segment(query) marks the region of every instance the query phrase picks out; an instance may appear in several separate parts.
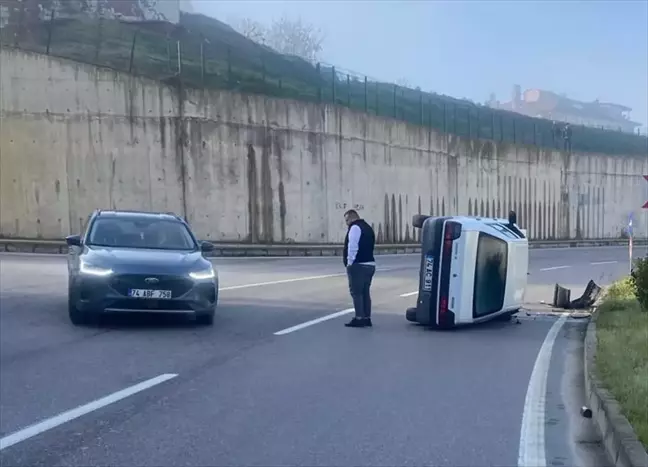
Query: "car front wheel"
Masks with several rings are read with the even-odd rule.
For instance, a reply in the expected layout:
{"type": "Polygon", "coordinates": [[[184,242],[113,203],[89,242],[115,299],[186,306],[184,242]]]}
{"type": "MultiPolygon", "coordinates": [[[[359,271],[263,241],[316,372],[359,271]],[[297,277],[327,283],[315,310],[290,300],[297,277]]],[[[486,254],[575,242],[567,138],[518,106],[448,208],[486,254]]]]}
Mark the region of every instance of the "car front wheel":
{"type": "Polygon", "coordinates": [[[76,306],[71,290],[68,295],[68,312],[69,318],[72,324],[76,326],[82,326],[90,324],[91,318],[89,314],[84,312],[79,311],[76,306]]]}

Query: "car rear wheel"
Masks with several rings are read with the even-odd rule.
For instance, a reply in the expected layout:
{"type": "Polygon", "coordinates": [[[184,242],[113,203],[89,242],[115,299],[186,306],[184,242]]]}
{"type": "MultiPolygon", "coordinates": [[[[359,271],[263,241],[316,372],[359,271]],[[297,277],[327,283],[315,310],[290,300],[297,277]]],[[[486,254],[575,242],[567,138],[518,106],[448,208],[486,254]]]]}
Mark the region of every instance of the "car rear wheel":
{"type": "Polygon", "coordinates": [[[195,318],[197,324],[201,325],[202,326],[209,326],[213,325],[215,314],[214,310],[213,312],[201,314],[197,314],[195,318]]]}

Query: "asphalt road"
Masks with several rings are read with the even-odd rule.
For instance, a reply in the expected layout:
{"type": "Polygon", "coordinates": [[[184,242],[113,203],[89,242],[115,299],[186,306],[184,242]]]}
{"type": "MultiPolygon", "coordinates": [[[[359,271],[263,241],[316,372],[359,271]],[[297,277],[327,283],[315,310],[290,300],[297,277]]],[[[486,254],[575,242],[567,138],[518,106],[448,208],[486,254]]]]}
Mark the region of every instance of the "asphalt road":
{"type": "Polygon", "coordinates": [[[555,281],[572,288],[579,295],[590,277],[604,285],[628,270],[627,251],[622,248],[531,250],[528,298],[532,312],[520,314],[520,323],[494,323],[448,332],[428,331],[406,322],[403,311],[417,298],[404,295],[415,290],[417,256],[381,256],[373,288],[374,328],[349,330],[342,325],[351,315],[322,319],[351,306],[340,258],[216,259],[221,281],[220,305],[214,327],[198,327],[178,317],[113,319],[91,328],[72,327],[67,318],[65,257],[0,255],[0,463],[4,466],[105,465],[170,466],[240,465],[367,466],[421,465],[450,466],[517,466],[520,447],[539,450],[548,465],[604,465],[591,423],[578,414],[582,401],[582,343],[585,321],[543,314],[540,300],[550,301],[555,281]],[[540,414],[527,394],[546,395],[545,410],[540,414]],[[546,367],[535,365],[539,350],[550,351],[546,367]],[[558,331],[555,340],[543,344],[551,328],[558,331]],[[20,431],[45,420],[51,425],[20,431]],[[83,405],[85,414],[67,412],[83,405]],[[129,390],[144,381],[149,387],[129,390]]]}

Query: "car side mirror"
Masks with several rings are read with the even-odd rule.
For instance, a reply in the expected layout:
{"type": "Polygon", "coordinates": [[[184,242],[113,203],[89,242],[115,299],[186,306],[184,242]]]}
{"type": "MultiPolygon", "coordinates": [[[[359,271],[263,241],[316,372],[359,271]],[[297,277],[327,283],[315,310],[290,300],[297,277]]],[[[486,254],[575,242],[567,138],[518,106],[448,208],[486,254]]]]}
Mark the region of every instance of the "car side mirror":
{"type": "Polygon", "coordinates": [[[207,241],[203,241],[200,246],[202,252],[210,252],[214,250],[214,245],[211,243],[207,241]]]}
{"type": "Polygon", "coordinates": [[[68,246],[81,246],[82,244],[81,237],[78,235],[70,235],[72,236],[67,236],[65,240],[68,246]]]}

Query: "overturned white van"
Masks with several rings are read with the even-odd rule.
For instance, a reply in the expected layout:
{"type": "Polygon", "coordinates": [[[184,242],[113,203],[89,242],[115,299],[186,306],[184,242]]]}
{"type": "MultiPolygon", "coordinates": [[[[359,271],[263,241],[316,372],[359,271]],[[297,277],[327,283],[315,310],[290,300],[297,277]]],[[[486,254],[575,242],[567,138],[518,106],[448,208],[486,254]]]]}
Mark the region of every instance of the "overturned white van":
{"type": "Polygon", "coordinates": [[[435,328],[447,328],[495,319],[508,319],[522,307],[527,283],[528,263],[528,242],[525,231],[517,227],[515,213],[511,212],[508,219],[459,216],[436,217],[420,215],[414,216],[413,226],[421,229],[421,257],[418,294],[416,306],[405,311],[408,321],[435,328]]]}

